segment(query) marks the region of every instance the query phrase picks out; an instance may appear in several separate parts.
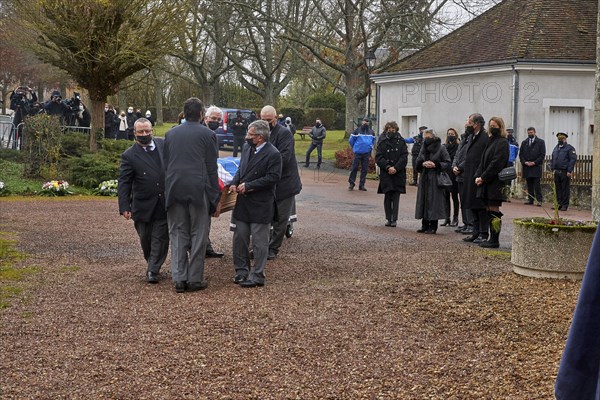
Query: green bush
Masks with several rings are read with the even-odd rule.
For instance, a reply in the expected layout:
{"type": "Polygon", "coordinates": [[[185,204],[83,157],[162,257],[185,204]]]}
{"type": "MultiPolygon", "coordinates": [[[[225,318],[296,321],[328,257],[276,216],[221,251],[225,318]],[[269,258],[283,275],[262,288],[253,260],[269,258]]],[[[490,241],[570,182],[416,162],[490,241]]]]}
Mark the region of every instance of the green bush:
{"type": "Polygon", "coordinates": [[[304,126],[313,126],[316,119],[320,119],[325,127],[331,130],[334,124],[336,116],[336,111],[331,108],[310,108],[305,113],[304,126]]]}
{"type": "Polygon", "coordinates": [[[16,162],[17,163],[24,163],[25,161],[25,153],[19,150],[12,149],[8,149],[0,148],[0,160],[16,162]]]}
{"type": "Polygon", "coordinates": [[[85,154],[90,154],[89,145],[89,137],[87,134],[77,133],[64,133],[60,138],[60,143],[62,156],[71,157],[79,157],[85,154]]]}
{"type": "Polygon", "coordinates": [[[345,129],[345,117],[346,107],[345,103],[346,99],[342,93],[330,93],[316,94],[310,96],[307,100],[307,107],[312,108],[331,108],[336,111],[336,115],[334,121],[325,127],[331,130],[341,130],[345,129]]]}
{"type": "Polygon", "coordinates": [[[59,120],[56,116],[51,116],[43,114],[39,114],[25,119],[24,130],[24,141],[22,150],[26,157],[24,176],[32,178],[58,179],[61,178],[58,166],[61,155],[61,150],[60,139],[62,135],[59,120]]]}
{"type": "Polygon", "coordinates": [[[304,120],[304,111],[302,108],[292,107],[284,107],[278,111],[286,117],[290,117],[297,130],[301,130],[303,126],[304,120]]]}
{"type": "Polygon", "coordinates": [[[106,181],[116,179],[119,175],[120,157],[112,153],[105,151],[100,151],[99,153],[93,154],[86,154],[78,158],[73,158],[70,167],[70,178],[69,180],[72,184],[91,189],[96,188],[102,181],[106,181]]]}

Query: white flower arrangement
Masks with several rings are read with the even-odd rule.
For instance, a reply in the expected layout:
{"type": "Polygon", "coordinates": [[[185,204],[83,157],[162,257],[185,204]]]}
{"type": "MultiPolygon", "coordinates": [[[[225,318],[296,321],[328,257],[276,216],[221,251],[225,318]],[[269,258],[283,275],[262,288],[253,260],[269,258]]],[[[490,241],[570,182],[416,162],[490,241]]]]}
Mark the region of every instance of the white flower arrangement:
{"type": "Polygon", "coordinates": [[[117,196],[118,190],[117,192],[118,186],[118,180],[114,179],[110,180],[104,181],[100,183],[95,191],[95,194],[105,196],[117,196]]]}
{"type": "Polygon", "coordinates": [[[41,193],[40,194],[48,196],[63,196],[73,194],[69,189],[69,185],[67,181],[57,180],[53,180],[43,184],[41,193]]]}

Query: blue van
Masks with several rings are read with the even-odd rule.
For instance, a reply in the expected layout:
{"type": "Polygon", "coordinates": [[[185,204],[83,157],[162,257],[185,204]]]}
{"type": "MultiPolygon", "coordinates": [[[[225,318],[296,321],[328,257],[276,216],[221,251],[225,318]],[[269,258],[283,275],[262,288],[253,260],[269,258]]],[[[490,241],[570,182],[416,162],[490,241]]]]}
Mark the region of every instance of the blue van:
{"type": "MultiPolygon", "coordinates": [[[[226,146],[233,147],[233,134],[229,127],[230,122],[234,121],[237,116],[238,109],[227,108],[220,108],[223,112],[223,118],[219,127],[215,132],[217,137],[219,149],[226,146]]],[[[244,109],[239,109],[242,113],[242,116],[247,120],[250,116],[252,110],[244,109]]]]}

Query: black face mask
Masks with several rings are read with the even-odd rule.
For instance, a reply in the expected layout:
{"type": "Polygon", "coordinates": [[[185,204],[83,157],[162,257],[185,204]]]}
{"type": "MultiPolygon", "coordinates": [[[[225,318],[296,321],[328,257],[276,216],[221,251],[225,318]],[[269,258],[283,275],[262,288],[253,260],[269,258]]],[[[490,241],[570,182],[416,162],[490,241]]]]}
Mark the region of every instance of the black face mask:
{"type": "Polygon", "coordinates": [[[254,143],[254,139],[252,138],[248,138],[247,140],[246,138],[246,143],[248,143],[248,145],[254,148],[255,147],[257,146],[254,143]]]}
{"type": "Polygon", "coordinates": [[[207,125],[209,129],[213,130],[214,131],[219,128],[219,122],[217,121],[208,121],[207,125]]]}
{"type": "Polygon", "coordinates": [[[453,143],[456,142],[456,138],[457,140],[456,136],[448,136],[448,141],[449,143],[453,143]]]}
{"type": "Polygon", "coordinates": [[[502,133],[501,132],[500,128],[497,128],[493,127],[495,128],[490,128],[490,132],[492,135],[493,136],[498,136],[502,133]]]}
{"type": "Polygon", "coordinates": [[[434,142],[434,138],[426,138],[424,141],[425,145],[429,145],[433,143],[434,142]]]}
{"type": "Polygon", "coordinates": [[[472,126],[467,126],[466,129],[467,134],[474,134],[475,132],[474,127],[472,126]]]}
{"type": "Polygon", "coordinates": [[[388,131],[387,133],[389,137],[394,138],[398,136],[398,132],[394,131],[388,131]]]}
{"type": "Polygon", "coordinates": [[[135,137],[138,143],[145,146],[150,144],[152,140],[152,135],[147,135],[143,136],[137,136],[135,137]]]}
{"type": "Polygon", "coordinates": [[[528,134],[528,138],[532,139],[533,138],[535,137],[535,134],[528,134]]]}
{"type": "Polygon", "coordinates": [[[562,140],[559,139],[558,141],[559,145],[563,145],[566,143],[564,142],[566,141],[562,140]]]}

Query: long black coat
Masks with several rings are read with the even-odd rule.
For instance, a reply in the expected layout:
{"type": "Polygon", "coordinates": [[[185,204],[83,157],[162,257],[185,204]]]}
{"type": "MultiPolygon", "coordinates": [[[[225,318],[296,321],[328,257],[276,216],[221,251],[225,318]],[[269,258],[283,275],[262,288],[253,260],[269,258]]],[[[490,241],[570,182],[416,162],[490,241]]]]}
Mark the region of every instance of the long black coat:
{"type": "MultiPolygon", "coordinates": [[[[455,142],[453,143],[449,143],[444,145],[446,148],[450,157],[450,159],[454,162],[455,157],[459,147],[459,143],[455,142]]],[[[458,192],[458,184],[456,179],[457,177],[452,171],[448,171],[448,174],[452,181],[453,185],[448,191],[453,192],[458,192]]]]}
{"type": "Polygon", "coordinates": [[[210,214],[213,214],[219,201],[221,193],[219,189],[218,178],[218,167],[217,163],[218,153],[217,140],[214,132],[198,122],[188,122],[181,125],[175,126],[166,133],[165,138],[164,164],[166,169],[165,181],[166,187],[166,205],[167,209],[176,202],[194,204],[198,206],[206,206],[210,214]],[[205,192],[209,203],[205,204],[204,196],[205,192]]]}
{"type": "Polygon", "coordinates": [[[503,197],[502,191],[506,184],[498,179],[498,173],[508,164],[509,150],[509,145],[506,139],[499,136],[490,136],[487,147],[483,155],[479,166],[475,175],[482,178],[484,183],[477,188],[477,197],[485,200],[502,201],[503,197]]]}
{"type": "Polygon", "coordinates": [[[485,208],[485,204],[483,200],[477,197],[477,186],[475,183],[476,173],[480,163],[483,154],[488,144],[488,135],[485,129],[481,129],[478,135],[470,135],[469,141],[464,150],[465,159],[463,165],[463,172],[464,182],[462,196],[462,202],[467,209],[481,209],[485,208]]]}
{"type": "Polygon", "coordinates": [[[242,150],[239,168],[232,181],[232,185],[238,185],[244,182],[246,189],[246,193],[242,194],[238,194],[233,212],[233,216],[235,220],[253,223],[261,223],[266,224],[272,222],[274,211],[275,187],[281,176],[281,169],[282,165],[280,153],[273,145],[267,142],[261,150],[250,158],[250,152],[254,153],[254,148],[245,143],[242,150]]]}
{"type": "Polygon", "coordinates": [[[276,187],[276,200],[283,200],[300,193],[302,187],[295,153],[295,142],[292,133],[286,127],[276,124],[270,134],[269,142],[275,146],[281,155],[282,163],[282,167],[281,178],[276,187]]]}
{"type": "Polygon", "coordinates": [[[542,167],[546,152],[545,144],[544,140],[539,138],[536,136],[532,145],[529,145],[529,138],[525,139],[521,144],[519,155],[519,158],[522,164],[523,178],[542,178],[542,167]],[[530,167],[523,164],[528,161],[535,161],[535,165],[530,167]]]}
{"type": "Polygon", "coordinates": [[[154,151],[158,153],[157,162],[153,160],[151,155],[144,150],[141,146],[135,143],[121,155],[120,173],[118,180],[118,193],[119,213],[131,212],[133,221],[149,222],[155,219],[166,218],[165,205],[165,177],[162,162],[162,156],[164,149],[164,140],[157,138],[153,138],[156,147],[154,151]],[[155,213],[156,206],[160,208],[155,213]]]}
{"type": "Polygon", "coordinates": [[[408,160],[408,150],[405,140],[398,134],[394,137],[390,137],[385,133],[381,135],[376,151],[375,160],[380,169],[378,193],[386,193],[392,191],[406,193],[406,168],[408,160]],[[390,167],[394,167],[397,172],[391,176],[386,170],[390,167]]]}
{"type": "Polygon", "coordinates": [[[417,171],[421,173],[418,184],[418,188],[415,212],[415,218],[429,220],[434,220],[445,219],[447,215],[445,196],[445,189],[438,187],[437,180],[437,175],[442,171],[449,172],[452,162],[444,145],[442,146],[440,138],[435,137],[432,143],[428,144],[424,142],[420,152],[416,160],[416,165],[417,171]],[[436,168],[424,168],[422,163],[426,161],[432,161],[436,164],[436,168]]]}

